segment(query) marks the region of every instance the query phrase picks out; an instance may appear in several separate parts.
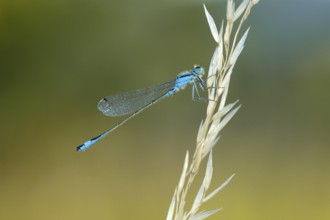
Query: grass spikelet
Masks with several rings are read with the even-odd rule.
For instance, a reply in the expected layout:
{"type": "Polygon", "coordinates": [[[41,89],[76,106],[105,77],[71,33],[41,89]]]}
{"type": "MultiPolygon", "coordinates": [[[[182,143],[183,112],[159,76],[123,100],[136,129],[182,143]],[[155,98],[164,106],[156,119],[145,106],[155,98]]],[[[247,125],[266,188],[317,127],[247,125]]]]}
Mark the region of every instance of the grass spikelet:
{"type": "Polygon", "coordinates": [[[231,76],[234,67],[239,56],[243,50],[249,29],[246,30],[237,43],[236,42],[243,24],[247,18],[253,6],[258,3],[258,0],[243,0],[235,10],[235,2],[232,0],[227,0],[226,21],[221,23],[220,30],[218,31],[215,21],[204,4],[204,11],[213,37],[217,45],[210,62],[208,73],[207,86],[209,87],[208,94],[208,104],[205,118],[201,123],[197,135],[195,151],[191,160],[189,162],[189,153],[187,152],[182,173],[171,202],[167,217],[167,220],[200,220],[205,219],[210,216],[219,211],[221,209],[207,210],[200,211],[200,207],[206,202],[212,198],[228,184],[234,176],[234,174],[212,192],[208,193],[210,187],[213,174],[213,167],[212,150],[217,143],[220,137],[220,133],[240,108],[240,105],[236,106],[238,100],[230,104],[226,104],[227,95],[228,95],[231,76]],[[186,197],[193,182],[200,169],[200,166],[206,156],[208,156],[204,179],[196,195],[191,208],[186,207],[186,197]],[[235,21],[239,21],[238,25],[235,29],[235,21]],[[224,29],[224,23],[226,24],[224,29]]]}

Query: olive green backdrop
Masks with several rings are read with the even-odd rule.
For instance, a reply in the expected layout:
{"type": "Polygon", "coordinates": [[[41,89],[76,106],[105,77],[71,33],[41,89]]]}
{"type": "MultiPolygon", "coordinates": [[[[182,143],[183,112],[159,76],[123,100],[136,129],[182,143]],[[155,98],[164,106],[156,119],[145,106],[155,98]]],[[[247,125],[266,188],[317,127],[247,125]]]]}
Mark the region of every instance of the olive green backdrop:
{"type": "MultiPolygon", "coordinates": [[[[198,127],[205,114],[206,103],[192,102],[190,88],[148,109],[86,152],[76,153],[75,147],[88,139],[113,126],[123,118],[106,118],[96,108],[97,101],[107,95],[160,83],[173,78],[180,72],[198,64],[208,67],[215,45],[205,17],[201,1],[159,1],[49,0],[1,0],[0,5],[0,181],[0,219],[14,220],[133,219],[165,219],[171,198],[181,173],[185,151],[193,152],[198,127]]],[[[213,189],[235,172],[237,177],[221,192],[202,209],[225,208],[210,219],[261,220],[295,219],[304,220],[330,220],[330,103],[329,99],[330,89],[330,1],[323,0],[307,1],[261,1],[253,10],[244,28],[251,26],[245,49],[239,59],[231,83],[229,101],[241,100],[242,108],[224,130],[220,141],[214,151],[214,166],[213,189]]],[[[218,25],[225,16],[225,1],[204,1],[218,25]]]]}

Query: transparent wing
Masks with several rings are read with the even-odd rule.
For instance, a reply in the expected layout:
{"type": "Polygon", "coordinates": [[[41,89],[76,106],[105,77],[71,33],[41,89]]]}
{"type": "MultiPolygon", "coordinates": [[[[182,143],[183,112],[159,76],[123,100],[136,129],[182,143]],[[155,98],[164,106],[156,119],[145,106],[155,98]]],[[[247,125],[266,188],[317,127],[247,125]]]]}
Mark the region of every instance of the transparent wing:
{"type": "Polygon", "coordinates": [[[159,98],[168,92],[175,84],[175,79],[167,82],[154,86],[142,89],[135,90],[117,94],[103,98],[98,104],[98,108],[101,112],[107,116],[122,116],[126,115],[131,114],[146,106],[148,104],[159,98]]]}

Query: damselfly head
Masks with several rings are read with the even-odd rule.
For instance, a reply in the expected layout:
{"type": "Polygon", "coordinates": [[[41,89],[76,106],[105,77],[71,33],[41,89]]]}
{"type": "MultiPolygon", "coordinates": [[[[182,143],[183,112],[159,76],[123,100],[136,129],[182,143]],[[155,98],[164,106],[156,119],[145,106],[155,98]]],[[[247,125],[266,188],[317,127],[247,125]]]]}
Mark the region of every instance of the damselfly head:
{"type": "Polygon", "coordinates": [[[201,75],[202,77],[205,73],[203,67],[202,67],[199,65],[194,65],[194,70],[193,70],[196,75],[201,75]]]}

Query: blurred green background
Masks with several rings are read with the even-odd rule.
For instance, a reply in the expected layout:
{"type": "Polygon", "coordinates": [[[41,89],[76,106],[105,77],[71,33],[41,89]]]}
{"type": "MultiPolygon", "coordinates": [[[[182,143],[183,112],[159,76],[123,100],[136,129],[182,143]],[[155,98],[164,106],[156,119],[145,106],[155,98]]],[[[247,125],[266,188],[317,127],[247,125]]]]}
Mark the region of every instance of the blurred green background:
{"type": "MultiPolygon", "coordinates": [[[[165,219],[171,198],[181,173],[185,151],[193,152],[198,127],[205,114],[206,104],[191,101],[191,93],[189,89],[150,108],[84,153],[75,152],[76,146],[114,125],[122,119],[105,117],[96,108],[96,104],[103,96],[156,84],[174,78],[176,74],[198,63],[207,67],[215,47],[204,13],[201,1],[150,1],[59,0],[55,1],[27,0],[1,0],[0,5],[0,131],[1,136],[0,155],[0,219],[8,220],[71,219],[165,219]]],[[[253,10],[244,28],[251,26],[245,49],[239,59],[231,83],[229,102],[239,99],[243,106],[222,133],[222,138],[214,152],[214,166],[213,189],[235,172],[237,177],[202,209],[225,208],[210,219],[275,220],[281,219],[318,220],[330,219],[330,104],[329,100],[330,66],[330,1],[323,0],[307,1],[261,1],[253,10]]],[[[225,16],[225,1],[204,1],[218,25],[225,16]]]]}

